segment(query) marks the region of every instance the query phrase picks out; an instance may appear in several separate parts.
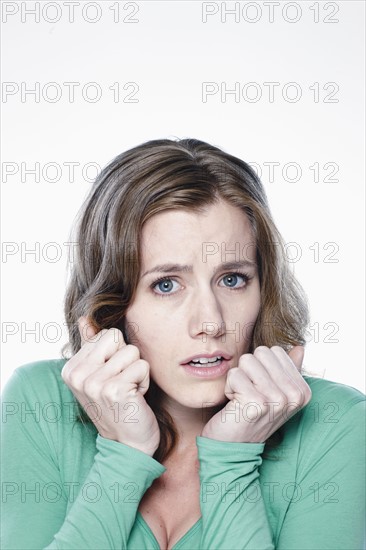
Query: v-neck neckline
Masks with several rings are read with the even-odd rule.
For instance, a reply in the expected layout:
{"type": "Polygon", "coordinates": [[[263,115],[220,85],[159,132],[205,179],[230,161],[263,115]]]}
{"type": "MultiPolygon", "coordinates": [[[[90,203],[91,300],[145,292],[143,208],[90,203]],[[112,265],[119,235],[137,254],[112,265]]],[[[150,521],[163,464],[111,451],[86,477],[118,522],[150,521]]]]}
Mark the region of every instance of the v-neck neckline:
{"type": "MultiPolygon", "coordinates": [[[[202,515],[192,526],[175,544],[172,548],[172,550],[178,549],[179,547],[188,536],[191,536],[201,522],[202,520],[202,515]]],[[[150,527],[147,523],[139,510],[137,510],[137,517],[151,537],[154,541],[158,549],[161,550],[158,542],[153,532],[150,527]]]]}

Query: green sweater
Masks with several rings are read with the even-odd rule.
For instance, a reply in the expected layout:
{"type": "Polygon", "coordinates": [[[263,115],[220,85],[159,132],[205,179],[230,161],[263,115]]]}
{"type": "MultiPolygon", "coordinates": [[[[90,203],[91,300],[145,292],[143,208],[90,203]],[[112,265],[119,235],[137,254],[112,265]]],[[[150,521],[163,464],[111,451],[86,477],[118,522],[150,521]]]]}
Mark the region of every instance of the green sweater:
{"type": "MultiPolygon", "coordinates": [[[[227,549],[278,550],[305,549],[361,550],[364,542],[365,492],[364,466],[365,456],[365,395],[352,387],[319,378],[304,376],[312,391],[311,402],[284,424],[284,439],[276,449],[266,450],[268,458],[263,457],[264,444],[223,442],[201,437],[196,438],[199,459],[201,517],[175,545],[173,549],[227,549]]],[[[17,368],[5,386],[2,397],[2,549],[127,549],[131,550],[160,549],[156,539],[137,508],[143,494],[166,468],[148,455],[127,445],[101,437],[93,424],[76,423],[76,399],[59,375],[66,360],[51,360],[32,363],[17,368]]]]}

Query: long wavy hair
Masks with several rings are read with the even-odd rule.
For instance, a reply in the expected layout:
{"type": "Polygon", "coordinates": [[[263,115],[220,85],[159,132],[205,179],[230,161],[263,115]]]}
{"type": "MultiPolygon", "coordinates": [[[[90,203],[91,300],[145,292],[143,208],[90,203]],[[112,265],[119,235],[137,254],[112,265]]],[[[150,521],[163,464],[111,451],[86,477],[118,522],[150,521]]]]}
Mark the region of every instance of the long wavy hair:
{"type": "MultiPolygon", "coordinates": [[[[287,351],[294,345],[305,345],[305,336],[309,318],[306,296],[289,267],[282,238],[273,221],[264,187],[254,170],[245,162],[206,142],[188,138],[179,140],[161,139],[148,141],[118,155],[98,175],[76,219],[71,240],[77,243],[65,298],[64,311],[70,340],[62,349],[62,356],[67,359],[80,350],[81,342],[77,321],[83,315],[98,329],[118,327],[128,339],[124,316],[134,297],[140,274],[141,258],[140,243],[142,227],[149,218],[168,209],[182,209],[198,212],[222,198],[248,215],[256,245],[256,256],[259,274],[261,302],[259,314],[253,329],[249,353],[260,345],[269,346],[278,345],[287,351]]],[[[152,379],[145,397],[157,417],[161,435],[160,445],[153,456],[161,462],[174,450],[178,436],[173,420],[161,404],[161,390],[152,379]]],[[[283,438],[281,428],[266,441],[266,450],[277,446],[283,438]]],[[[78,421],[92,422],[79,403],[78,421]]]]}

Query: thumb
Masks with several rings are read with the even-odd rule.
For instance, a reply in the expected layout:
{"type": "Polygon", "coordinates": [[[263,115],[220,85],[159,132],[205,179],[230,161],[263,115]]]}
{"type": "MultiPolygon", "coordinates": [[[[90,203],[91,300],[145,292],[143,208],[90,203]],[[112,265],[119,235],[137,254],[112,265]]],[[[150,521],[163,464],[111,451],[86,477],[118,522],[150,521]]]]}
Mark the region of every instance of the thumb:
{"type": "Polygon", "coordinates": [[[96,329],[88,318],[89,317],[80,317],[78,320],[78,326],[81,339],[81,344],[83,345],[88,342],[98,333],[97,329],[96,329]]]}
{"type": "Polygon", "coordinates": [[[304,346],[297,345],[299,346],[294,346],[288,353],[289,356],[292,361],[299,372],[300,372],[302,365],[305,351],[304,346]]]}
{"type": "Polygon", "coordinates": [[[150,380],[150,366],[148,362],[140,359],[136,361],[123,370],[121,374],[121,381],[122,379],[126,387],[135,395],[141,394],[144,395],[149,388],[150,380]]]}

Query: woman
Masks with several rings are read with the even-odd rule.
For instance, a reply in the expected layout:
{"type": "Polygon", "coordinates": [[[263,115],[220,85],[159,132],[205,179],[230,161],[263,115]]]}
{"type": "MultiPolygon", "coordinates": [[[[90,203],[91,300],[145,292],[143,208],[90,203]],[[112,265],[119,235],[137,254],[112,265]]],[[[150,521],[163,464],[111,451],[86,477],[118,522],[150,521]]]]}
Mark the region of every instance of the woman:
{"type": "Polygon", "coordinates": [[[91,549],[277,549],[362,548],[364,492],[362,442],[365,395],[351,387],[305,375],[302,366],[308,313],[304,294],[286,265],[282,239],[272,220],[263,186],[251,168],[244,162],[202,141],[186,139],[149,141],[116,157],[99,175],[79,216],[76,239],[78,247],[64,306],[70,334],[70,353],[61,360],[37,362],[17,368],[5,389],[3,430],[4,548],[91,549]]]}

